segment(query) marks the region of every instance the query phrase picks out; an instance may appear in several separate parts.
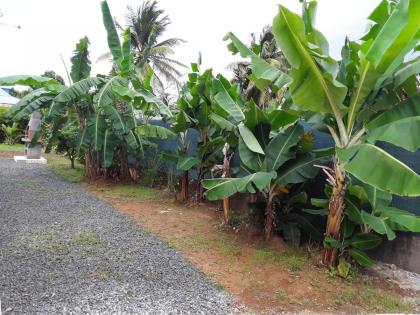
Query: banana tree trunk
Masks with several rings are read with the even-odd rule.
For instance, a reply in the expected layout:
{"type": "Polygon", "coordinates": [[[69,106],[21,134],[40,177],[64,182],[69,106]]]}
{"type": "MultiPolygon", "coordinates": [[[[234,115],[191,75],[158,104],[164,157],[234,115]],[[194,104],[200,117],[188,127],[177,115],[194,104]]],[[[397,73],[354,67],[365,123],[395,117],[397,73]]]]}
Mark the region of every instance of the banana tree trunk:
{"type": "Polygon", "coordinates": [[[71,164],[71,169],[75,169],[75,157],[69,157],[71,164]]]}
{"type": "Polygon", "coordinates": [[[224,219],[226,224],[229,223],[230,217],[230,198],[228,197],[223,199],[223,203],[224,219]]]}
{"type": "MultiPolygon", "coordinates": [[[[333,161],[333,173],[331,174],[334,180],[334,181],[329,182],[333,184],[333,191],[329,203],[329,212],[327,222],[326,233],[326,237],[330,236],[334,239],[340,241],[340,235],[341,225],[343,218],[345,202],[346,186],[345,178],[345,174],[342,170],[336,158],[333,161]]],[[[333,267],[337,265],[337,248],[325,248],[323,256],[323,262],[326,266],[333,267]]]]}
{"type": "Polygon", "coordinates": [[[98,175],[98,169],[94,159],[92,155],[92,151],[90,149],[86,149],[84,153],[85,167],[85,177],[89,180],[95,180],[98,175]]]}
{"type": "Polygon", "coordinates": [[[274,222],[275,211],[274,196],[270,195],[267,202],[265,216],[265,240],[267,241],[271,238],[274,222]]]}
{"type": "Polygon", "coordinates": [[[184,202],[188,200],[189,188],[189,174],[188,170],[186,171],[184,171],[181,176],[181,186],[181,200],[184,202]]]}
{"type": "Polygon", "coordinates": [[[201,202],[203,199],[204,190],[202,185],[202,181],[204,178],[204,173],[202,165],[201,167],[200,165],[197,177],[196,194],[196,202],[201,202]]]}
{"type": "MultiPolygon", "coordinates": [[[[227,153],[229,149],[229,145],[226,143],[223,151],[224,155],[223,168],[222,178],[229,178],[230,176],[230,161],[233,155],[228,155],[227,153]]],[[[230,198],[228,197],[223,199],[224,220],[226,224],[229,223],[230,217],[230,198]]]]}
{"type": "Polygon", "coordinates": [[[131,176],[128,163],[128,154],[127,149],[125,144],[123,144],[120,149],[119,151],[120,167],[120,175],[119,173],[120,180],[125,181],[131,181],[131,176]]]}

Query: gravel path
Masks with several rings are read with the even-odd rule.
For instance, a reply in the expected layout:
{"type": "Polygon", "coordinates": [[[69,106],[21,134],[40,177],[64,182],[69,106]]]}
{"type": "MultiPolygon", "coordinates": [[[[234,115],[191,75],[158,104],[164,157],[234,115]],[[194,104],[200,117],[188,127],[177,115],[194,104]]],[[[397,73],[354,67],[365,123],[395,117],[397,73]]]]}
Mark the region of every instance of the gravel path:
{"type": "Polygon", "coordinates": [[[84,190],[81,186],[65,182],[44,165],[15,164],[11,159],[0,159],[0,288],[1,310],[5,314],[226,314],[233,311],[227,294],[215,287],[187,261],[174,250],[140,227],[127,217],[120,214],[113,208],[84,190]]]}

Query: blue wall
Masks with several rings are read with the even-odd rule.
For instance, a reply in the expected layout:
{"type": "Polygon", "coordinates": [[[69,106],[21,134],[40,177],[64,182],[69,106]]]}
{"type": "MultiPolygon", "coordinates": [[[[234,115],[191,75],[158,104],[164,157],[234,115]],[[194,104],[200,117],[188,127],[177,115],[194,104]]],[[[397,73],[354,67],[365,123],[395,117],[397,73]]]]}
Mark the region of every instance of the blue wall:
{"type": "MultiPolygon", "coordinates": [[[[379,143],[379,146],[398,159],[405,163],[415,171],[420,174],[420,150],[414,153],[405,150],[387,143],[379,143]]],[[[413,198],[394,196],[393,201],[393,206],[409,211],[418,215],[420,215],[420,197],[413,198]]],[[[334,145],[332,138],[327,134],[313,129],[305,123],[302,123],[305,129],[313,132],[315,137],[314,142],[315,148],[318,149],[330,147],[334,145]]],[[[168,151],[171,152],[175,152],[178,147],[178,139],[163,140],[161,139],[156,139],[152,141],[158,145],[158,152],[168,151]]],[[[198,134],[195,130],[191,129],[188,131],[189,151],[190,155],[195,155],[197,143],[198,134]]],[[[173,164],[163,161],[162,166],[167,168],[168,171],[177,172],[173,164]]],[[[162,126],[170,128],[170,125],[160,120],[152,120],[151,124],[162,126]]],[[[236,153],[233,161],[234,166],[239,164],[239,155],[236,153]]],[[[193,171],[190,175],[194,178],[196,175],[193,171]]],[[[372,167],[376,167],[374,161],[372,161],[372,167]]]]}

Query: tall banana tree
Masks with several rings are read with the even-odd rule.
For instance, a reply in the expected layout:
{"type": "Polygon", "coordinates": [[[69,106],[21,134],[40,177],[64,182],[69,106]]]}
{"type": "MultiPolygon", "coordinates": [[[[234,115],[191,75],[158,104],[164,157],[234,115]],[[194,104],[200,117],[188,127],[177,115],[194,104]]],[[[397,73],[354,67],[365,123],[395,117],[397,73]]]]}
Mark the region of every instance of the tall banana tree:
{"type": "MultiPolygon", "coordinates": [[[[149,84],[140,80],[139,69],[135,67],[131,53],[131,40],[129,28],[124,32],[122,45],[115,27],[107,2],[103,1],[101,5],[104,25],[107,32],[108,45],[114,61],[114,68],[109,76],[87,77],[75,83],[56,98],[55,106],[50,108],[50,115],[59,115],[70,103],[81,99],[93,97],[94,112],[87,117],[82,139],[84,145],[91,146],[96,155],[100,154],[102,167],[108,167],[113,163],[115,151],[119,152],[120,176],[126,179],[130,177],[127,153],[138,155],[141,149],[141,142],[136,131],[137,123],[135,116],[135,109],[148,109],[153,106],[162,115],[171,116],[170,111],[164,103],[152,94],[149,84]]],[[[151,73],[146,80],[150,79],[151,73]]]]}
{"type": "Polygon", "coordinates": [[[149,82],[150,78],[143,81],[144,76],[142,76],[144,63],[139,63],[140,66],[136,66],[133,61],[133,57],[131,53],[131,33],[129,28],[124,31],[122,46],[120,42],[117,31],[108,6],[107,2],[103,1],[101,4],[104,25],[106,29],[108,37],[108,45],[114,61],[115,74],[106,78],[106,81],[96,96],[95,101],[97,106],[111,123],[113,133],[121,144],[120,151],[125,164],[126,160],[126,147],[134,154],[140,148],[141,142],[139,138],[139,134],[135,132],[137,124],[134,114],[135,108],[142,109],[153,107],[156,108],[158,113],[169,118],[172,115],[168,108],[163,102],[153,95],[149,82]]]}
{"type": "Polygon", "coordinates": [[[195,156],[190,155],[190,149],[189,151],[190,144],[188,140],[189,130],[193,126],[193,122],[192,118],[188,116],[184,110],[180,110],[173,116],[172,123],[172,128],[173,132],[177,135],[179,145],[177,150],[175,153],[171,152],[164,152],[163,157],[167,160],[173,163],[178,171],[182,172],[180,179],[180,200],[186,202],[189,198],[189,187],[190,185],[189,172],[192,168],[197,166],[201,161],[195,156]]]}
{"type": "MultiPolygon", "coordinates": [[[[100,162],[91,147],[86,145],[86,129],[95,114],[95,109],[93,105],[93,91],[77,98],[69,99],[63,98],[66,94],[67,88],[55,98],[48,111],[46,121],[54,121],[58,119],[62,116],[63,110],[68,113],[74,110],[76,113],[79,132],[77,147],[79,151],[83,147],[85,167],[85,177],[91,180],[96,178],[100,172],[100,162]],[[66,108],[62,108],[64,104],[66,108]]],[[[89,78],[91,70],[89,54],[89,39],[85,37],[79,40],[71,58],[71,70],[69,76],[70,84],[75,84],[80,82],[84,82],[85,79],[89,78]]]]}
{"type": "MultiPolygon", "coordinates": [[[[400,161],[375,145],[376,141],[385,141],[412,151],[420,147],[416,131],[420,127],[418,84],[416,76],[419,72],[418,63],[418,56],[411,54],[420,41],[420,2],[415,0],[403,0],[390,2],[383,0],[368,18],[373,23],[368,33],[357,42],[346,41],[343,51],[343,58],[339,63],[329,56],[327,39],[314,27],[316,1],[304,2],[302,17],[292,12],[283,6],[279,6],[279,11],[273,22],[272,28],[278,45],[291,65],[289,91],[294,105],[303,111],[313,113],[322,117],[335,143],[335,150],[332,167],[323,169],[328,173],[332,190],[330,201],[326,235],[338,241],[344,210],[344,199],[351,175],[376,189],[403,196],[420,196],[420,176],[400,161]]],[[[328,265],[336,265],[336,250],[326,249],[324,255],[324,263],[328,265]]],[[[231,35],[232,46],[245,57],[250,56],[231,35]]],[[[268,77],[254,68],[253,72],[256,78],[268,77]]],[[[387,218],[383,217],[380,224],[387,225],[387,218]]]]}
{"type": "MultiPolygon", "coordinates": [[[[288,184],[303,182],[317,174],[317,168],[313,165],[322,163],[323,157],[311,153],[301,145],[304,141],[304,131],[301,125],[297,123],[300,116],[295,112],[277,109],[269,111],[264,111],[255,104],[252,100],[245,103],[239,93],[236,85],[232,85],[221,76],[213,81],[213,92],[217,105],[216,109],[211,118],[217,126],[223,130],[230,132],[225,139],[230,144],[236,140],[241,162],[240,171],[237,178],[232,178],[226,171],[221,178],[207,179],[203,181],[203,185],[207,190],[204,195],[210,200],[225,199],[238,192],[261,193],[266,201],[265,222],[265,238],[270,239],[272,232],[276,207],[274,198],[279,194],[286,191],[284,187],[288,184]]],[[[229,169],[229,165],[223,165],[223,169],[229,169]]],[[[224,164],[228,164],[225,157],[224,164]]]]}
{"type": "Polygon", "coordinates": [[[196,154],[192,160],[186,156],[180,158],[178,165],[184,171],[193,168],[197,171],[196,196],[196,200],[201,201],[203,197],[203,188],[201,182],[220,158],[222,154],[222,149],[224,144],[223,138],[215,127],[210,117],[215,110],[216,104],[213,98],[212,86],[214,77],[210,68],[201,73],[198,64],[192,64],[192,71],[189,75],[188,81],[185,85],[178,100],[178,108],[179,112],[178,117],[179,121],[176,122],[175,127],[180,129],[184,132],[189,128],[196,130],[198,137],[196,150],[196,154]]]}

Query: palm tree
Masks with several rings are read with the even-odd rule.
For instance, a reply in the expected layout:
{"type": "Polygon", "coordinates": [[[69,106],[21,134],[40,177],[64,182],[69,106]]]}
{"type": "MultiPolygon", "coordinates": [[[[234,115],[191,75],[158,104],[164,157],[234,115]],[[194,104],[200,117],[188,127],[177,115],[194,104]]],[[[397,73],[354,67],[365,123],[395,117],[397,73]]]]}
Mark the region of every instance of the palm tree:
{"type": "MultiPolygon", "coordinates": [[[[268,106],[272,100],[282,100],[284,90],[276,93],[269,88],[262,91],[248,78],[252,73],[251,63],[247,61],[241,61],[229,64],[227,68],[233,70],[233,76],[232,83],[237,83],[242,95],[246,100],[253,99],[259,107],[263,108],[268,106]]],[[[272,34],[271,26],[265,26],[263,29],[257,41],[255,34],[251,34],[251,43],[249,48],[257,54],[261,58],[282,71],[287,74],[290,70],[290,66],[283,54],[276,45],[273,33],[272,34]]]]}
{"type": "MultiPolygon", "coordinates": [[[[182,74],[179,70],[179,67],[186,68],[184,64],[168,56],[174,54],[173,48],[178,45],[186,41],[179,38],[171,38],[159,41],[170,23],[169,15],[164,15],[164,10],[158,8],[158,2],[148,0],[139,7],[135,8],[128,6],[125,18],[125,28],[116,22],[116,26],[122,31],[126,28],[129,28],[131,32],[131,48],[135,65],[143,68],[143,72],[146,74],[150,68],[154,73],[154,85],[160,90],[164,90],[164,83],[174,83],[178,89],[180,85],[179,79],[182,74]]],[[[104,54],[99,59],[109,58],[109,54],[104,54]]]]}

